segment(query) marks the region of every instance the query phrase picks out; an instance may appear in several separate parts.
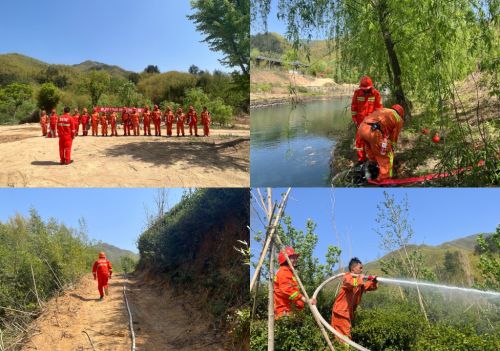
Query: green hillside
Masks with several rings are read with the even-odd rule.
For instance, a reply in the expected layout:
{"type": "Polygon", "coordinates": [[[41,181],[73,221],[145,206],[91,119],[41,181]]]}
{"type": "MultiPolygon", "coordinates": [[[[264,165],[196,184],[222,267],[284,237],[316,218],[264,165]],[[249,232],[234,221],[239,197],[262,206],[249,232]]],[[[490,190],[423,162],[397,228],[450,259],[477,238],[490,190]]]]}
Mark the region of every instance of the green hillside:
{"type": "Polygon", "coordinates": [[[111,261],[119,262],[121,258],[122,257],[126,256],[130,257],[135,260],[139,260],[139,255],[131,251],[119,248],[113,245],[107,243],[99,242],[93,246],[98,252],[102,251],[106,253],[107,258],[111,261]]]}

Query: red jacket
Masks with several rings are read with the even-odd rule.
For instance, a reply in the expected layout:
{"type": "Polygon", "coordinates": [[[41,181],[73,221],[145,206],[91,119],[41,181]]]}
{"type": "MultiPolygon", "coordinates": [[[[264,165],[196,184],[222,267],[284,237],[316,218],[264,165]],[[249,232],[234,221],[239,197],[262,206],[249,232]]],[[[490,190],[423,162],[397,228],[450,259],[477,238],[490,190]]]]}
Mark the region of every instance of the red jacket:
{"type": "Polygon", "coordinates": [[[282,265],[278,270],[274,279],[274,310],[276,319],[283,315],[285,315],[292,311],[292,305],[294,305],[296,309],[300,310],[304,308],[304,303],[301,299],[303,295],[300,293],[300,289],[291,269],[288,265],[282,265]]]}
{"type": "Polygon", "coordinates": [[[385,136],[394,144],[397,142],[399,134],[400,133],[404,123],[404,120],[394,110],[387,108],[383,108],[374,112],[364,119],[364,123],[379,123],[381,130],[383,136],[385,136]]]}
{"type": "Polygon", "coordinates": [[[52,127],[55,126],[56,126],[59,116],[56,114],[51,114],[49,118],[49,122],[52,127]]]}
{"type": "Polygon", "coordinates": [[[352,100],[351,109],[352,118],[358,127],[365,117],[376,110],[382,108],[381,97],[379,91],[373,88],[372,88],[369,94],[365,94],[362,89],[357,89],[354,93],[352,100]]]}
{"type": "Polygon", "coordinates": [[[100,276],[111,276],[112,272],[112,267],[110,261],[105,258],[100,258],[94,263],[93,267],[92,272],[95,278],[96,274],[100,276]]]}
{"type": "Polygon", "coordinates": [[[73,117],[68,114],[64,114],[64,115],[59,116],[57,122],[57,133],[60,138],[74,138],[76,130],[76,124],[73,117]]]}
{"type": "Polygon", "coordinates": [[[359,275],[355,277],[349,272],[345,274],[342,286],[333,306],[333,313],[340,315],[345,318],[352,320],[354,319],[354,313],[361,300],[362,294],[366,291],[377,290],[377,283],[371,281],[363,282],[363,275],[359,275]]]}

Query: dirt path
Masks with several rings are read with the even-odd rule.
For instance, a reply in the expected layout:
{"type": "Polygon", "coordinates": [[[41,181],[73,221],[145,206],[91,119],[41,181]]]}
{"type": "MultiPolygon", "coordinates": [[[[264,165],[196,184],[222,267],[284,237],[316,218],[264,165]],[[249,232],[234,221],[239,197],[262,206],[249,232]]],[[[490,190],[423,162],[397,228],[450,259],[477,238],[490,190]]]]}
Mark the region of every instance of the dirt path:
{"type": "Polygon", "coordinates": [[[96,284],[91,275],[86,275],[74,290],[67,291],[64,295],[48,302],[43,313],[32,325],[33,335],[26,343],[22,351],[44,350],[59,351],[92,350],[92,346],[83,331],[87,332],[92,340],[96,351],[124,351],[131,350],[131,340],[128,322],[128,315],[123,296],[123,284],[127,286],[127,296],[132,314],[136,339],[136,351],[170,350],[174,351],[203,350],[224,350],[210,326],[191,305],[179,297],[174,297],[157,286],[139,281],[133,277],[128,278],[117,276],[110,280],[110,296],[103,301],[97,301],[98,294],[96,284]]]}
{"type": "MultiPolygon", "coordinates": [[[[48,139],[40,136],[40,128],[35,124],[12,126],[0,126],[0,153],[1,157],[0,180],[0,187],[195,187],[249,187],[249,145],[250,131],[246,129],[221,129],[211,131],[212,136],[208,138],[198,137],[173,138],[161,137],[87,137],[78,136],[74,141],[72,155],[75,162],[67,166],[59,166],[58,139],[48,139]]],[[[119,135],[123,132],[118,130],[119,135]]]]}

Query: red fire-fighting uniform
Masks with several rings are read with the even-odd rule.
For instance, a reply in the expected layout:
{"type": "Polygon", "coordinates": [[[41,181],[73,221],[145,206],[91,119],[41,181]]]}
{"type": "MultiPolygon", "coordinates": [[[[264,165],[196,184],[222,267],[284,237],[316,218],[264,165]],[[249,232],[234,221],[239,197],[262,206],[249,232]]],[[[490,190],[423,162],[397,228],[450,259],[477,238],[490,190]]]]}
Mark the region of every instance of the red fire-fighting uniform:
{"type": "Polygon", "coordinates": [[[362,298],[362,294],[367,291],[377,290],[377,285],[376,281],[369,281],[363,282],[363,275],[359,275],[355,277],[349,272],[345,274],[342,286],[333,306],[331,324],[335,329],[347,337],[351,338],[351,323],[353,320],[355,311],[362,298]]]}
{"type": "Polygon", "coordinates": [[[155,105],[152,114],[151,113],[155,131],[155,136],[161,136],[161,112],[158,107],[159,106],[155,105]]]}
{"type": "Polygon", "coordinates": [[[98,136],[99,115],[99,113],[95,111],[94,112],[91,116],[91,122],[92,136],[98,136]]]}
{"type": "Polygon", "coordinates": [[[107,132],[108,123],[106,113],[102,113],[101,117],[100,118],[101,128],[102,136],[108,136],[108,130],[107,132]]]}
{"type": "Polygon", "coordinates": [[[211,117],[209,111],[202,111],[201,114],[201,119],[203,126],[204,136],[209,136],[210,128],[211,117]]]}
{"type": "Polygon", "coordinates": [[[151,121],[151,114],[147,108],[146,108],[143,113],[142,115],[143,119],[143,123],[144,135],[152,136],[151,135],[151,125],[150,127],[151,121]]]}
{"type": "Polygon", "coordinates": [[[55,138],[57,135],[57,126],[58,116],[55,111],[56,110],[52,110],[52,112],[49,118],[50,130],[50,132],[47,137],[51,138],[55,138]]]}
{"type": "Polygon", "coordinates": [[[129,114],[125,109],[122,113],[121,120],[123,125],[124,131],[124,136],[126,135],[130,136],[130,116],[129,114]]]}
{"type": "Polygon", "coordinates": [[[140,117],[136,110],[134,109],[132,114],[130,116],[131,121],[133,130],[133,134],[136,136],[140,134],[139,121],[140,117]]]}
{"type": "Polygon", "coordinates": [[[294,308],[301,310],[304,308],[304,303],[301,299],[302,297],[296,280],[290,267],[286,264],[279,267],[274,279],[274,307],[275,319],[288,315],[292,310],[294,308]]]}
{"type": "Polygon", "coordinates": [[[40,123],[42,131],[42,136],[47,136],[47,126],[48,118],[45,112],[42,112],[41,116],[40,117],[40,123]]]}
{"type": "Polygon", "coordinates": [[[63,115],[58,117],[57,124],[57,130],[59,138],[59,148],[60,160],[61,164],[69,164],[71,160],[71,152],[72,142],[74,138],[76,129],[74,119],[69,114],[68,112],[63,115]]]}
{"type": "Polygon", "coordinates": [[[109,119],[111,127],[111,136],[118,136],[117,131],[117,125],[116,127],[117,117],[116,112],[112,112],[109,119]]]}
{"type": "Polygon", "coordinates": [[[166,125],[167,133],[168,136],[172,136],[172,126],[175,118],[173,113],[170,108],[167,108],[167,110],[165,113],[165,121],[166,125]]]}
{"type": "MultiPolygon", "coordinates": [[[[379,91],[374,88],[370,77],[364,76],[360,82],[360,89],[355,90],[352,100],[351,109],[352,118],[357,128],[358,128],[366,116],[378,109],[382,108],[381,97],[379,91]]],[[[367,159],[363,147],[363,142],[356,134],[355,148],[357,152],[358,161],[363,162],[367,159]]]]}
{"type": "Polygon", "coordinates": [[[88,134],[88,125],[90,117],[86,109],[84,109],[82,114],[81,116],[82,134],[83,136],[87,136],[88,134]]]}
{"type": "Polygon", "coordinates": [[[193,135],[193,130],[194,128],[195,136],[198,136],[197,131],[197,125],[198,117],[196,112],[193,107],[190,107],[188,112],[187,115],[188,122],[189,126],[190,135],[193,135]]]}
{"type": "Polygon", "coordinates": [[[80,114],[77,112],[75,112],[72,116],[73,120],[74,118],[75,128],[75,137],[78,136],[79,130],[80,118],[80,114]]]}
{"type": "Polygon", "coordinates": [[[99,259],[94,263],[92,271],[94,279],[98,281],[98,290],[101,298],[105,297],[104,296],[104,289],[108,290],[108,280],[112,274],[112,266],[109,260],[107,260],[104,254],[100,252],[99,259]]]}
{"type": "Polygon", "coordinates": [[[183,137],[185,135],[184,130],[184,125],[185,115],[186,114],[182,113],[182,110],[178,110],[175,116],[176,126],[177,132],[177,136],[179,136],[181,132],[183,137]]]}
{"type": "Polygon", "coordinates": [[[392,177],[392,173],[394,153],[393,154],[394,147],[397,142],[399,134],[403,126],[404,122],[403,116],[404,112],[403,108],[399,105],[394,105],[391,109],[383,108],[374,112],[365,118],[363,122],[358,129],[357,134],[364,141],[366,153],[369,160],[378,164],[379,170],[379,175],[377,180],[381,180],[392,177]],[[382,146],[383,141],[386,143],[386,149],[384,154],[382,146]],[[381,127],[379,129],[373,128],[377,126],[381,127]]]}

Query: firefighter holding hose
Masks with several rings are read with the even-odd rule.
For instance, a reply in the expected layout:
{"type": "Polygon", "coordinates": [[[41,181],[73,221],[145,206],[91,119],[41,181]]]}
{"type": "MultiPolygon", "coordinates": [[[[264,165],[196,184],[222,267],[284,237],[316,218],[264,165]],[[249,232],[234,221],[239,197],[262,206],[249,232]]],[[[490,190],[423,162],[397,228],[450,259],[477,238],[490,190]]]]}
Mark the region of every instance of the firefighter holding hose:
{"type": "Polygon", "coordinates": [[[94,278],[98,283],[98,289],[100,296],[99,300],[102,301],[105,293],[106,297],[109,294],[108,289],[108,279],[110,279],[112,274],[112,268],[111,264],[109,260],[108,261],[104,252],[100,252],[98,260],[94,263],[92,271],[94,278]]]}
{"type": "MultiPolygon", "coordinates": [[[[275,319],[278,319],[284,316],[292,315],[294,310],[302,310],[306,302],[306,299],[300,292],[299,286],[295,278],[292,270],[289,266],[283,251],[281,251],[278,256],[279,268],[274,279],[274,309],[275,319]]],[[[290,247],[286,247],[285,251],[294,267],[296,266],[299,255],[290,247]]],[[[310,303],[314,305],[317,301],[311,298],[310,303]]]]}
{"type": "Polygon", "coordinates": [[[362,295],[367,291],[372,291],[377,289],[377,276],[365,276],[362,274],[363,266],[361,262],[358,258],[354,257],[349,261],[349,272],[345,273],[344,279],[338,295],[333,306],[331,324],[334,329],[351,339],[351,324],[354,319],[354,314],[357,307],[361,301],[362,295]]]}

